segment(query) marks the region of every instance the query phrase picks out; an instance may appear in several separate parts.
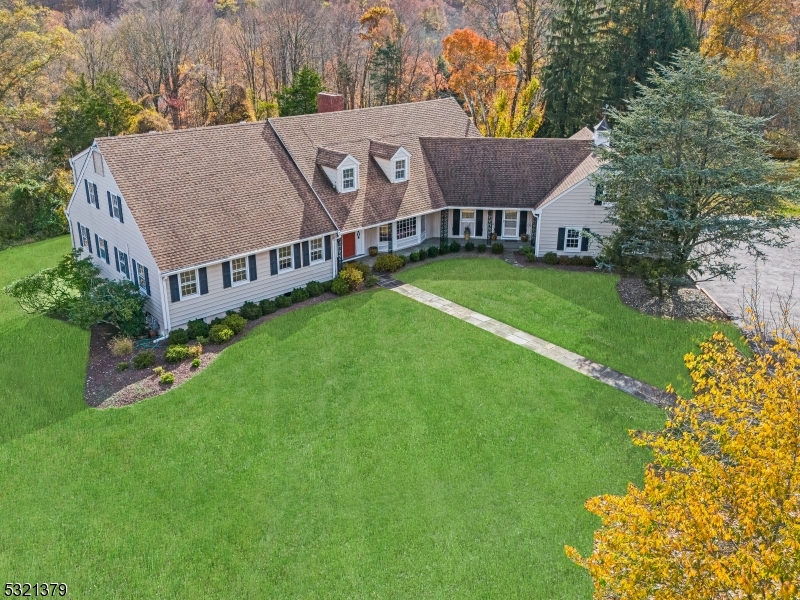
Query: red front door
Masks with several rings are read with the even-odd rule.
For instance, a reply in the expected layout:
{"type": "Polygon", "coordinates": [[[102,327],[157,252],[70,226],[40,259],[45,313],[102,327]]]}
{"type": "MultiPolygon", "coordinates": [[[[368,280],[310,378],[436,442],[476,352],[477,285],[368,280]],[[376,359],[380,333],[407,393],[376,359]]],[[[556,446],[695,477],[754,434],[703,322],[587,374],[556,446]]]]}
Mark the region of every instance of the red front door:
{"type": "Polygon", "coordinates": [[[356,256],[356,237],[355,233],[348,233],[343,235],[343,258],[346,259],[356,256]]]}

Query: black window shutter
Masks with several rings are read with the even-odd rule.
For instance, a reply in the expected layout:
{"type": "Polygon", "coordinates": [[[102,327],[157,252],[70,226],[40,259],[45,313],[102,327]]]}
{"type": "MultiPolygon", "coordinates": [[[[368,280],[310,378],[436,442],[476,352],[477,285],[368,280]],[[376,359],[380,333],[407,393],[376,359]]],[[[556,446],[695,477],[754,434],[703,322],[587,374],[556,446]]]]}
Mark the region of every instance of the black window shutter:
{"type": "Polygon", "coordinates": [[[145,287],[147,295],[150,296],[151,294],[151,290],[149,280],[149,273],[147,267],[144,267],[144,271],[145,287]]]}
{"type": "Polygon", "coordinates": [[[91,203],[91,198],[90,193],[89,184],[88,180],[84,179],[86,193],[87,203],[91,203]]]}
{"type": "Polygon", "coordinates": [[[304,241],[302,244],[302,250],[303,266],[310,266],[310,250],[308,241],[304,241]]]}
{"type": "Polygon", "coordinates": [[[501,210],[495,210],[495,219],[494,226],[495,230],[494,233],[500,237],[502,230],[502,220],[503,214],[501,210]]]}
{"type": "Polygon", "coordinates": [[[118,251],[116,247],[114,247],[115,261],[116,268],[117,272],[120,272],[120,267],[118,251]]]}
{"type": "Polygon", "coordinates": [[[86,231],[87,235],[87,242],[89,254],[93,252],[92,248],[91,239],[91,235],[89,230],[87,227],[86,231]]]}
{"type": "Polygon", "coordinates": [[[123,202],[122,198],[118,195],[119,209],[119,219],[120,223],[124,223],[123,208],[123,202]]]}
{"type": "Polygon", "coordinates": [[[256,255],[251,255],[248,257],[249,269],[249,281],[253,281],[257,280],[257,272],[256,259],[256,255]]]}
{"type": "Polygon", "coordinates": [[[105,251],[105,259],[107,264],[110,264],[110,259],[108,247],[108,244],[106,240],[104,240],[103,243],[105,251]]]}
{"type": "Polygon", "coordinates": [[[527,223],[528,211],[520,211],[519,234],[522,235],[526,233],[527,227],[527,223]]]}
{"type": "Polygon", "coordinates": [[[326,235],[324,239],[324,253],[325,261],[331,260],[331,235],[326,235]]]}
{"type": "Polygon", "coordinates": [[[95,234],[95,241],[96,251],[98,255],[98,258],[100,255],[100,250],[101,250],[98,236],[99,235],[95,234]]]}
{"type": "Polygon", "coordinates": [[[453,209],[452,214],[452,235],[455,236],[459,235],[460,217],[460,209],[453,209]]]}
{"type": "Polygon", "coordinates": [[[83,242],[82,227],[80,223],[81,222],[77,222],[78,233],[79,241],[80,246],[83,247],[83,242]]]}
{"type": "Polygon", "coordinates": [[[270,251],[270,267],[271,275],[278,275],[278,268],[277,251],[278,250],[274,249],[270,251]]]}
{"type": "Polygon", "coordinates": [[[137,286],[138,288],[140,281],[139,283],[138,277],[137,264],[135,260],[131,258],[132,266],[132,278],[131,278],[137,286]]]}
{"type": "Polygon", "coordinates": [[[483,235],[483,216],[484,210],[476,210],[476,216],[475,237],[479,237],[483,235]]]}
{"type": "MultiPolygon", "coordinates": [[[[582,237],[581,244],[581,251],[588,251],[589,247],[590,238],[587,236],[582,237]]],[[[587,235],[590,231],[590,228],[583,228],[583,230],[587,235]]]]}
{"type": "Polygon", "coordinates": [[[564,250],[565,238],[566,232],[566,228],[563,227],[558,229],[557,250],[562,251],[564,250]]]}
{"type": "Polygon", "coordinates": [[[113,209],[111,195],[110,191],[107,191],[107,195],[109,212],[110,215],[113,219],[113,209]]]}
{"type": "Polygon", "coordinates": [[[180,301],[180,292],[178,282],[178,275],[170,275],[169,278],[171,302],[176,302],[180,301]]]}
{"type": "Polygon", "coordinates": [[[301,246],[299,242],[294,245],[294,268],[297,269],[301,268],[301,246]]]}
{"type": "Polygon", "coordinates": [[[223,288],[230,288],[232,284],[231,279],[231,266],[229,261],[222,262],[223,282],[223,288]]]}
{"type": "Polygon", "coordinates": [[[207,267],[202,267],[198,269],[199,282],[200,294],[203,295],[208,293],[207,267]]]}

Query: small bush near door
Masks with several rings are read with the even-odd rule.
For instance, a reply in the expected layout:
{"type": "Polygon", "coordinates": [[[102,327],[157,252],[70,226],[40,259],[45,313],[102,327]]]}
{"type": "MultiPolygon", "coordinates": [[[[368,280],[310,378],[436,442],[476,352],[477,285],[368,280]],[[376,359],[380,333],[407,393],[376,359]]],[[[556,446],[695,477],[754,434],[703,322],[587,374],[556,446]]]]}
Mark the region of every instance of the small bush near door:
{"type": "Polygon", "coordinates": [[[278,296],[275,300],[276,307],[280,309],[287,308],[292,305],[292,299],[288,296],[278,296]]]}
{"type": "Polygon", "coordinates": [[[418,257],[419,261],[424,261],[427,256],[427,253],[425,249],[420,249],[417,254],[418,254],[418,257]]]}
{"type": "Polygon", "coordinates": [[[475,248],[475,244],[471,241],[467,241],[464,246],[465,251],[473,251],[475,248]]]}
{"type": "Polygon", "coordinates": [[[596,262],[594,257],[590,256],[583,256],[582,259],[582,265],[586,267],[594,267],[596,266],[596,262]]]}
{"type": "Polygon", "coordinates": [[[448,243],[444,243],[439,246],[439,255],[443,255],[448,253],[450,250],[450,244],[448,243]]]}
{"type": "Polygon", "coordinates": [[[492,253],[497,254],[502,254],[504,251],[504,247],[502,243],[496,242],[494,243],[493,243],[491,247],[492,253]]]}
{"type": "Polygon", "coordinates": [[[263,315],[268,315],[274,313],[278,308],[274,300],[264,299],[259,304],[261,308],[263,315]]]}
{"type": "Polygon", "coordinates": [[[411,262],[418,262],[419,260],[419,253],[417,252],[412,252],[411,254],[410,252],[409,258],[411,262]]]}
{"type": "Polygon", "coordinates": [[[169,333],[167,341],[169,345],[182,344],[188,343],[189,339],[188,331],[186,329],[178,328],[179,329],[174,329],[169,333]]]}
{"type": "Polygon", "coordinates": [[[570,262],[570,257],[566,255],[560,255],[558,258],[558,264],[563,265],[568,265],[570,262]]]}
{"type": "Polygon", "coordinates": [[[242,317],[248,320],[256,320],[262,316],[262,312],[261,307],[257,304],[253,302],[248,301],[243,304],[239,312],[242,317]]]}
{"type": "Polygon", "coordinates": [[[427,256],[430,258],[434,258],[438,256],[439,252],[439,248],[435,246],[432,246],[428,248],[427,252],[427,256]]]}
{"type": "Polygon", "coordinates": [[[375,270],[383,272],[394,272],[401,268],[404,264],[403,259],[399,256],[390,254],[386,254],[378,257],[375,264],[375,270]]]}
{"type": "Polygon", "coordinates": [[[216,325],[215,325],[210,328],[209,337],[212,342],[217,343],[222,343],[226,342],[232,338],[234,334],[233,330],[221,323],[216,325]]]}
{"type": "Polygon", "coordinates": [[[244,331],[246,324],[246,319],[241,316],[237,314],[230,314],[223,320],[223,324],[235,332],[236,335],[244,331]]]}
{"type": "Polygon", "coordinates": [[[340,296],[348,294],[350,291],[350,285],[343,279],[338,277],[332,281],[331,290],[333,293],[340,296]]]}
{"type": "Polygon", "coordinates": [[[203,319],[197,319],[188,322],[187,327],[188,334],[190,339],[196,339],[199,337],[206,337],[210,328],[209,324],[203,319]]]}
{"type": "Polygon", "coordinates": [[[378,283],[378,277],[374,275],[368,275],[365,281],[365,284],[367,288],[371,288],[377,285],[378,283]]]}
{"type": "Polygon", "coordinates": [[[305,289],[308,293],[310,297],[317,297],[321,295],[325,291],[323,286],[320,282],[312,281],[307,284],[305,289]]]}
{"type": "Polygon", "coordinates": [[[458,241],[454,240],[450,243],[449,247],[449,251],[452,252],[460,252],[461,248],[461,244],[458,241]]]}
{"type": "Polygon", "coordinates": [[[530,246],[524,246],[520,248],[520,252],[527,260],[531,262],[536,262],[537,258],[532,247],[530,246]]]}
{"type": "Polygon", "coordinates": [[[553,265],[558,264],[559,260],[558,255],[554,252],[548,252],[544,255],[543,260],[546,264],[553,265]]]}
{"type": "Polygon", "coordinates": [[[572,266],[582,266],[583,262],[581,256],[572,256],[571,258],[570,256],[569,264],[572,266]]]}
{"type": "Polygon", "coordinates": [[[298,303],[306,300],[310,297],[306,289],[302,288],[294,288],[291,293],[292,303],[298,303]]]}
{"type": "Polygon", "coordinates": [[[487,245],[482,243],[477,245],[476,249],[478,253],[484,253],[487,249],[487,245]]]}

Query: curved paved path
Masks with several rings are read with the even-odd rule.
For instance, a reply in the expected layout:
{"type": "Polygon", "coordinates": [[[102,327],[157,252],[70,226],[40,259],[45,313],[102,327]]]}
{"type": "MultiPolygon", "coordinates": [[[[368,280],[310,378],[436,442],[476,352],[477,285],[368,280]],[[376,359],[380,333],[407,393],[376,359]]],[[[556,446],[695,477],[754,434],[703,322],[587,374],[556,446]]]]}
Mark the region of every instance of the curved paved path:
{"type": "Polygon", "coordinates": [[[630,377],[561,347],[519,330],[494,319],[411,285],[402,283],[384,275],[379,281],[382,286],[478,327],[557,362],[562,365],[606,384],[646,402],[662,407],[674,405],[674,397],[665,391],[630,377]]]}

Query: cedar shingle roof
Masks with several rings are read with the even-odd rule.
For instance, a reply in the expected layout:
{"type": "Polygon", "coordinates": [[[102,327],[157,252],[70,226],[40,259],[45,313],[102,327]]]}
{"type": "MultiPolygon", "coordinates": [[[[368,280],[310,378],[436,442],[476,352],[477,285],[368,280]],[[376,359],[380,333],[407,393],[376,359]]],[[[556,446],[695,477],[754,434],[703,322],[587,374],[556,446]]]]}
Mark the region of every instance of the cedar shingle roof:
{"type": "Polygon", "coordinates": [[[447,99],[310,115],[274,118],[269,121],[296,163],[343,231],[350,230],[446,207],[437,184],[424,160],[419,136],[446,136],[452,138],[479,138],[480,134],[455,99],[447,99]],[[360,162],[358,192],[337,193],[317,162],[317,148],[326,148],[350,155],[360,162]],[[396,147],[402,146],[411,154],[409,180],[402,183],[390,183],[377,163],[370,155],[370,147],[377,142],[396,147]]]}
{"type": "Polygon", "coordinates": [[[585,140],[555,139],[518,139],[498,138],[462,139],[423,137],[420,141],[426,161],[439,187],[443,200],[447,205],[461,207],[534,208],[541,204],[591,156],[593,145],[585,140]]]}
{"type": "Polygon", "coordinates": [[[334,231],[335,227],[326,212],[277,139],[272,129],[262,122],[229,125],[156,133],[96,139],[97,144],[160,270],[171,271],[334,231]]]}

